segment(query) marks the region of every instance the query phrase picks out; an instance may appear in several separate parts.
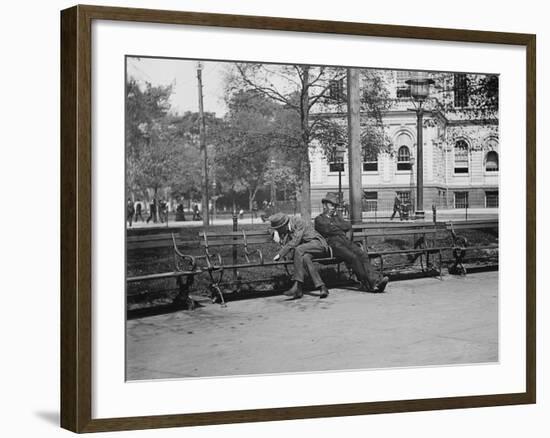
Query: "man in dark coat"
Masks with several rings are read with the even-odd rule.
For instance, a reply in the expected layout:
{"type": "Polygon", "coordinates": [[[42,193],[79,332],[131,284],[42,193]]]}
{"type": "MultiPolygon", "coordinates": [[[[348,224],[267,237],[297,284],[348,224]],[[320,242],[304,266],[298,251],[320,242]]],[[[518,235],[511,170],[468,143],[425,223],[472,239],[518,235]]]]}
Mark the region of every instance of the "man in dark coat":
{"type": "Polygon", "coordinates": [[[199,208],[197,204],[194,204],[193,209],[193,216],[192,220],[195,221],[200,220],[202,219],[200,213],[199,208]]]}
{"type": "Polygon", "coordinates": [[[391,216],[390,220],[393,220],[397,212],[398,213],[399,213],[400,220],[403,220],[402,203],[397,193],[394,199],[393,212],[392,216],[391,216]]]}
{"type": "Polygon", "coordinates": [[[127,203],[127,215],[126,219],[129,225],[129,227],[132,227],[132,223],[135,212],[134,204],[131,199],[132,198],[128,198],[127,203]]]}
{"type": "Polygon", "coordinates": [[[329,195],[322,200],[323,206],[323,213],[315,218],[315,228],[319,233],[325,237],[332,250],[335,257],[341,259],[352,268],[358,279],[367,291],[383,292],[388,282],[388,277],[382,277],[378,271],[371,264],[368,255],[350,240],[345,233],[351,229],[351,224],[345,220],[338,214],[336,209],[338,202],[335,196],[329,195]]]}
{"type": "Polygon", "coordinates": [[[149,204],[150,210],[149,216],[148,217],[146,221],[147,225],[152,219],[155,224],[157,221],[156,215],[157,213],[157,202],[156,198],[154,198],[152,203],[149,204]]]}
{"type": "Polygon", "coordinates": [[[272,229],[276,231],[280,237],[280,243],[282,247],[274,258],[274,262],[284,257],[292,250],[294,250],[294,263],[293,284],[292,288],[285,292],[285,295],[291,296],[295,299],[301,298],[303,294],[303,285],[306,268],[311,277],[315,288],[320,290],[320,298],[326,298],[328,295],[328,290],[321,278],[313,262],[313,258],[327,257],[329,250],[328,244],[325,239],[314,229],[310,223],[298,217],[290,217],[282,213],[276,213],[269,218],[272,229]]]}
{"type": "Polygon", "coordinates": [[[167,221],[168,210],[168,206],[167,202],[163,199],[161,199],[159,203],[159,218],[161,223],[163,223],[167,221]]]}
{"type": "Polygon", "coordinates": [[[176,210],[176,221],[185,221],[185,213],[183,204],[181,202],[179,203],[178,204],[176,210]]]}
{"type": "Polygon", "coordinates": [[[135,218],[135,222],[138,222],[138,219],[142,221],[140,222],[144,222],[144,220],[142,216],[142,206],[141,202],[137,202],[136,207],[135,218]]]}

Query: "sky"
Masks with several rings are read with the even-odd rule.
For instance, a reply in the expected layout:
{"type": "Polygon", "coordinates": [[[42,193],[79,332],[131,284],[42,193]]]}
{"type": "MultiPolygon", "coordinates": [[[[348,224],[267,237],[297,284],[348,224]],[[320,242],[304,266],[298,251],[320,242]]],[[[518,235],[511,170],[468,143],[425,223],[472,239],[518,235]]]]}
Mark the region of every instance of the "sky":
{"type": "MultiPolygon", "coordinates": [[[[127,57],[127,75],[135,79],[141,84],[148,82],[154,86],[174,84],[171,100],[173,112],[182,113],[188,111],[199,112],[198,95],[197,61],[176,59],[150,58],[143,58],[127,57]]],[[[224,75],[231,63],[224,62],[202,61],[203,103],[205,112],[214,112],[218,117],[222,117],[226,112],[226,108],[223,98],[224,75]]]]}

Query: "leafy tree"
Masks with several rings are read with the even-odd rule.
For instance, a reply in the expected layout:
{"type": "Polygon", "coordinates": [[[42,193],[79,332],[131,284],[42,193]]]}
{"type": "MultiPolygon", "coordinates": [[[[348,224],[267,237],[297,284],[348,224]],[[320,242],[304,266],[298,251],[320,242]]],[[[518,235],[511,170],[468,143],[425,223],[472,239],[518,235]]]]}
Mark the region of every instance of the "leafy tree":
{"type": "MultiPolygon", "coordinates": [[[[360,119],[361,129],[360,139],[363,156],[370,158],[377,157],[380,152],[390,151],[391,143],[387,135],[383,119],[384,112],[390,109],[393,104],[382,74],[380,70],[364,69],[361,72],[361,93],[360,97],[361,109],[360,119]]],[[[322,114],[317,114],[318,120],[314,127],[312,137],[318,141],[325,156],[330,160],[335,144],[348,144],[348,136],[347,121],[322,114]]],[[[343,114],[347,111],[347,100],[343,98],[334,104],[334,110],[343,114]]]]}
{"type": "Polygon", "coordinates": [[[223,126],[219,126],[217,131],[215,156],[216,170],[219,179],[226,189],[235,193],[243,191],[248,191],[249,208],[251,208],[258,191],[265,181],[266,173],[269,169],[274,152],[278,149],[284,149],[292,139],[288,134],[278,131],[276,114],[280,111],[280,105],[268,99],[260,93],[251,90],[237,92],[229,96],[228,103],[228,112],[224,120],[223,126]]]}
{"type": "Polygon", "coordinates": [[[172,178],[177,168],[179,157],[177,145],[177,138],[174,134],[172,125],[167,124],[165,120],[161,120],[149,128],[147,135],[147,145],[143,147],[138,155],[134,157],[133,162],[137,170],[136,174],[134,177],[138,187],[153,189],[155,200],[158,196],[158,191],[163,187],[169,186],[172,178]]]}
{"type": "MultiPolygon", "coordinates": [[[[147,190],[152,190],[155,198],[161,188],[170,188],[172,196],[193,198],[200,194],[202,173],[202,159],[199,148],[199,113],[190,112],[180,115],[171,114],[169,101],[172,91],[171,87],[146,85],[142,87],[131,77],[127,84],[126,117],[126,167],[127,187],[130,192],[146,197],[147,190]]],[[[214,138],[219,121],[213,113],[205,113],[208,138],[214,138]]]]}
{"type": "Polygon", "coordinates": [[[344,78],[345,70],[340,68],[324,67],[305,65],[274,65],[245,63],[236,63],[234,74],[229,78],[228,88],[231,93],[236,89],[253,91],[260,94],[294,112],[299,122],[299,136],[293,139],[295,143],[294,157],[298,168],[298,184],[301,189],[301,214],[303,218],[311,219],[310,175],[311,171],[309,149],[313,131],[317,122],[309,120],[312,107],[328,94],[331,81],[344,78]]]}
{"type": "MultiPolygon", "coordinates": [[[[195,112],[187,112],[180,116],[172,116],[170,122],[174,129],[174,134],[177,140],[177,148],[176,166],[170,182],[171,191],[172,195],[178,198],[185,197],[191,199],[200,197],[201,190],[203,166],[202,157],[200,149],[200,139],[199,135],[200,131],[200,120],[199,113],[195,112]]],[[[205,113],[206,137],[208,141],[207,150],[210,164],[211,164],[215,149],[215,144],[217,140],[217,134],[221,121],[214,113],[205,113]]]]}
{"type": "Polygon", "coordinates": [[[166,87],[159,86],[155,87],[148,83],[142,89],[134,79],[130,78],[126,85],[126,178],[128,190],[132,193],[138,192],[143,195],[147,188],[153,188],[156,192],[168,177],[164,160],[160,151],[170,147],[171,143],[163,132],[164,119],[168,113],[170,107],[169,100],[172,90],[170,86],[166,87]],[[159,152],[154,150],[159,147],[159,152]]]}

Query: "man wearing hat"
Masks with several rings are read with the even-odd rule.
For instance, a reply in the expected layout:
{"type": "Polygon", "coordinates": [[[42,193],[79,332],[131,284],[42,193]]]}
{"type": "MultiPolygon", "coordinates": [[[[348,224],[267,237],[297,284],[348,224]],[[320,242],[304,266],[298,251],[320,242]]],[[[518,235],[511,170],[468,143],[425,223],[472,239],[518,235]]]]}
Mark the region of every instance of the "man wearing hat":
{"type": "Polygon", "coordinates": [[[315,288],[320,290],[320,298],[326,298],[328,295],[328,291],[317,270],[313,262],[313,258],[327,257],[329,250],[327,242],[308,222],[298,217],[290,217],[282,213],[276,213],[269,218],[271,227],[278,233],[282,247],[272,260],[276,261],[285,256],[292,250],[294,250],[294,269],[293,278],[294,284],[284,295],[291,296],[295,299],[301,298],[303,294],[303,284],[305,276],[305,268],[309,272],[315,288]]]}
{"type": "Polygon", "coordinates": [[[315,218],[315,228],[319,233],[325,237],[332,250],[335,257],[343,260],[347,264],[351,266],[358,279],[367,291],[383,292],[389,280],[388,277],[382,277],[378,271],[371,264],[368,255],[350,240],[345,233],[351,229],[351,224],[345,220],[337,213],[336,208],[338,204],[338,200],[336,196],[328,193],[327,197],[322,199],[323,209],[323,213],[315,218]]]}

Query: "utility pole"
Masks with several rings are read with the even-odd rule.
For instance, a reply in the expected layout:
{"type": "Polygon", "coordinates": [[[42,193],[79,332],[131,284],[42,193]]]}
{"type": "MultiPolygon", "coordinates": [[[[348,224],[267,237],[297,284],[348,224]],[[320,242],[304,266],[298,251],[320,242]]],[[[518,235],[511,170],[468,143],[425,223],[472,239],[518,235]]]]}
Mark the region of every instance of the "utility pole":
{"type": "Polygon", "coordinates": [[[202,193],[203,226],[206,227],[210,224],[209,217],[209,207],[208,184],[208,167],[207,152],[205,136],[205,124],[203,104],[202,81],[202,63],[198,61],[197,66],[198,92],[199,104],[199,117],[200,139],[200,149],[202,153],[203,163],[202,193]]]}
{"type": "Polygon", "coordinates": [[[350,211],[351,221],[353,224],[362,222],[362,190],[361,169],[362,163],[360,137],[360,74],[358,69],[352,68],[347,68],[348,100],[348,139],[349,137],[348,150],[349,184],[350,196],[350,211]]]}

